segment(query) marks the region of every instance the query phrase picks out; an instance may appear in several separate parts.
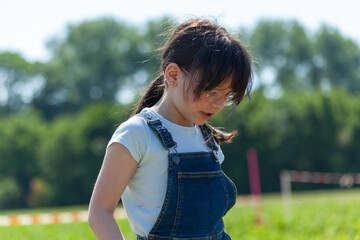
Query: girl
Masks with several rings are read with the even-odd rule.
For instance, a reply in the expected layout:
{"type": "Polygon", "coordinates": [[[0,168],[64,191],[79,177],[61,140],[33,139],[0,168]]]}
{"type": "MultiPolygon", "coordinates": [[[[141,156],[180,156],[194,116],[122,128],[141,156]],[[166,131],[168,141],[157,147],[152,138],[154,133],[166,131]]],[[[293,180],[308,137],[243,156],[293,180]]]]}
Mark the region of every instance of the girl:
{"type": "Polygon", "coordinates": [[[241,43],[233,37],[223,28],[208,20],[192,19],[177,27],[163,49],[162,56],[161,74],[151,84],[134,111],[133,116],[118,127],[108,144],[103,164],[94,188],[89,208],[89,223],[96,236],[100,239],[124,239],[113,216],[114,211],[121,197],[132,230],[137,236],[137,240],[156,239],[162,240],[183,239],[220,240],[231,239],[224,230],[223,217],[235,203],[236,195],[236,187],[221,170],[220,165],[223,161],[224,157],[219,145],[230,141],[236,132],[227,133],[209,125],[207,121],[225,106],[238,105],[245,95],[249,95],[252,79],[251,60],[249,54],[241,43]]]}

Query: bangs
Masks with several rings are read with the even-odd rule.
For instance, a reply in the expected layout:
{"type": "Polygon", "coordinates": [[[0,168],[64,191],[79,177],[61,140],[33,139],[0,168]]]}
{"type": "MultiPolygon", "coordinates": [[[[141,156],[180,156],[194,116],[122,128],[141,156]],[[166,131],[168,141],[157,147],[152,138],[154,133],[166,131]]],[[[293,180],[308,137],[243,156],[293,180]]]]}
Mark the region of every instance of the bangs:
{"type": "Polygon", "coordinates": [[[234,104],[238,105],[242,100],[245,95],[249,95],[252,87],[252,70],[251,58],[240,42],[235,39],[230,39],[226,36],[217,37],[216,35],[207,39],[195,54],[193,61],[189,66],[188,70],[194,79],[189,83],[194,92],[195,97],[199,98],[203,91],[207,91],[212,90],[223,84],[229,84],[234,94],[234,104]]]}

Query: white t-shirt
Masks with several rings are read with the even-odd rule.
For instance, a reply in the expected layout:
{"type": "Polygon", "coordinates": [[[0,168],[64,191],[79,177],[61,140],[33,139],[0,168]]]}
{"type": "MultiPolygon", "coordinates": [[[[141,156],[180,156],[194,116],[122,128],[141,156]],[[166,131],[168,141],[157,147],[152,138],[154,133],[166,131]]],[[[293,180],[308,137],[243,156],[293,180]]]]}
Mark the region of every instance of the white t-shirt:
{"type": "MultiPolygon", "coordinates": [[[[159,138],[147,124],[144,118],[136,115],[119,125],[108,144],[108,148],[113,143],[121,143],[128,149],[132,156],[139,164],[137,169],[121,197],[128,219],[132,231],[139,236],[146,237],[154,225],[160,212],[165,197],[167,182],[168,156],[168,151],[163,146],[159,138]]],[[[199,126],[187,127],[178,125],[167,120],[149,108],[144,108],[141,113],[148,113],[161,121],[171,134],[173,139],[177,144],[177,153],[194,152],[208,152],[212,150],[206,145],[199,126]]],[[[216,154],[221,164],[225,158],[220,147],[216,154]]],[[[173,153],[174,149],[169,149],[173,153]]]]}

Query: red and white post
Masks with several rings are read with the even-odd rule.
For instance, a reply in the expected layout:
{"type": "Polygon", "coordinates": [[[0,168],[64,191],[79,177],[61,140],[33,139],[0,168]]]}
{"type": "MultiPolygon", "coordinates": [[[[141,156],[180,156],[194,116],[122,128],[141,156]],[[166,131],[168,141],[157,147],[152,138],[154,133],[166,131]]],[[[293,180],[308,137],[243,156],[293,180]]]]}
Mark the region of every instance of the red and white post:
{"type": "Polygon", "coordinates": [[[261,193],[261,188],[259,172],[258,164],[258,160],[257,153],[255,149],[249,149],[247,152],[248,169],[249,175],[250,186],[252,198],[253,205],[254,207],[255,223],[258,224],[262,224],[263,222],[262,206],[261,193]]]}
{"type": "Polygon", "coordinates": [[[280,180],[282,196],[283,200],[284,218],[286,221],[291,220],[291,182],[309,183],[316,184],[338,184],[342,187],[350,188],[355,184],[360,184],[360,173],[342,173],[320,172],[301,171],[287,170],[283,170],[280,174],[280,180]]]}
{"type": "Polygon", "coordinates": [[[283,212],[284,220],[286,221],[290,221],[292,217],[291,208],[291,176],[289,171],[287,170],[283,170],[280,174],[280,180],[282,197],[283,205],[283,212]]]}

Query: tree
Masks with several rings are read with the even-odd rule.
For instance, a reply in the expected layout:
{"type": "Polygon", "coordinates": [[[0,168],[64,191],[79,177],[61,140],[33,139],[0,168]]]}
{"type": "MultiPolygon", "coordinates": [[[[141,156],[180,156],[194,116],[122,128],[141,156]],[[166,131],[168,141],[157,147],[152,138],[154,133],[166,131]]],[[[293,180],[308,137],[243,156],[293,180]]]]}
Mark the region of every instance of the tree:
{"type": "Polygon", "coordinates": [[[158,21],[150,21],[144,29],[110,18],[103,18],[84,22],[77,25],[70,25],[64,39],[55,38],[47,44],[53,57],[45,65],[44,75],[46,80],[45,85],[41,93],[34,101],[34,105],[43,111],[48,119],[60,113],[74,112],[91,103],[101,100],[117,102],[118,92],[125,88],[136,88],[147,83],[157,70],[153,68],[160,63],[157,59],[152,57],[156,47],[163,39],[159,34],[172,23],[165,18],[158,21]]]}
{"type": "Polygon", "coordinates": [[[254,29],[250,38],[251,49],[253,49],[256,63],[256,70],[261,85],[266,86],[279,86],[283,89],[294,91],[313,89],[313,81],[307,73],[311,71],[313,52],[312,44],[304,28],[296,21],[287,22],[283,21],[260,21],[254,29]]]}
{"type": "Polygon", "coordinates": [[[115,101],[117,92],[128,81],[130,76],[138,71],[142,66],[141,61],[148,58],[141,45],[143,40],[137,29],[110,18],[103,18],[98,20],[86,21],[78,25],[70,25],[65,39],[55,39],[48,43],[53,56],[46,65],[45,72],[46,84],[41,95],[36,98],[34,102],[35,106],[45,112],[51,115],[56,114],[56,111],[65,112],[70,112],[78,110],[82,107],[99,100],[115,101]]]}
{"type": "Polygon", "coordinates": [[[0,114],[9,114],[22,108],[26,104],[28,104],[41,88],[43,83],[43,79],[40,73],[41,71],[42,64],[38,62],[32,63],[28,62],[23,58],[19,54],[10,52],[4,52],[0,54],[0,87],[1,91],[0,100],[0,114]]]}
{"type": "Polygon", "coordinates": [[[0,119],[0,204],[0,208],[23,208],[32,205],[31,198],[33,189],[31,187],[31,183],[35,176],[39,175],[39,170],[37,162],[39,149],[41,144],[44,140],[43,135],[45,129],[45,125],[41,120],[39,114],[31,110],[25,110],[16,114],[0,119]]]}
{"type": "Polygon", "coordinates": [[[353,40],[343,37],[338,30],[325,25],[320,30],[316,36],[315,49],[316,47],[316,65],[323,70],[321,75],[319,77],[323,84],[342,87],[351,93],[358,93],[360,90],[360,48],[353,40]]]}
{"type": "Polygon", "coordinates": [[[250,37],[250,45],[255,57],[256,64],[255,69],[261,85],[266,89],[273,87],[278,87],[282,90],[286,90],[294,92],[306,90],[311,91],[320,88],[324,90],[328,90],[335,87],[342,87],[348,91],[354,93],[360,91],[360,50],[358,45],[353,41],[341,35],[338,30],[332,28],[324,25],[319,31],[314,34],[310,34],[298,22],[294,21],[287,22],[283,21],[267,21],[263,20],[257,24],[250,37]]]}
{"type": "Polygon", "coordinates": [[[47,183],[48,187],[43,200],[48,205],[58,205],[81,204],[88,203],[97,175],[100,169],[106,148],[106,144],[119,123],[124,120],[127,114],[122,106],[114,107],[109,103],[102,102],[87,106],[83,111],[58,118],[50,124],[49,129],[43,142],[39,154],[39,164],[41,172],[39,176],[43,181],[47,183]]]}

